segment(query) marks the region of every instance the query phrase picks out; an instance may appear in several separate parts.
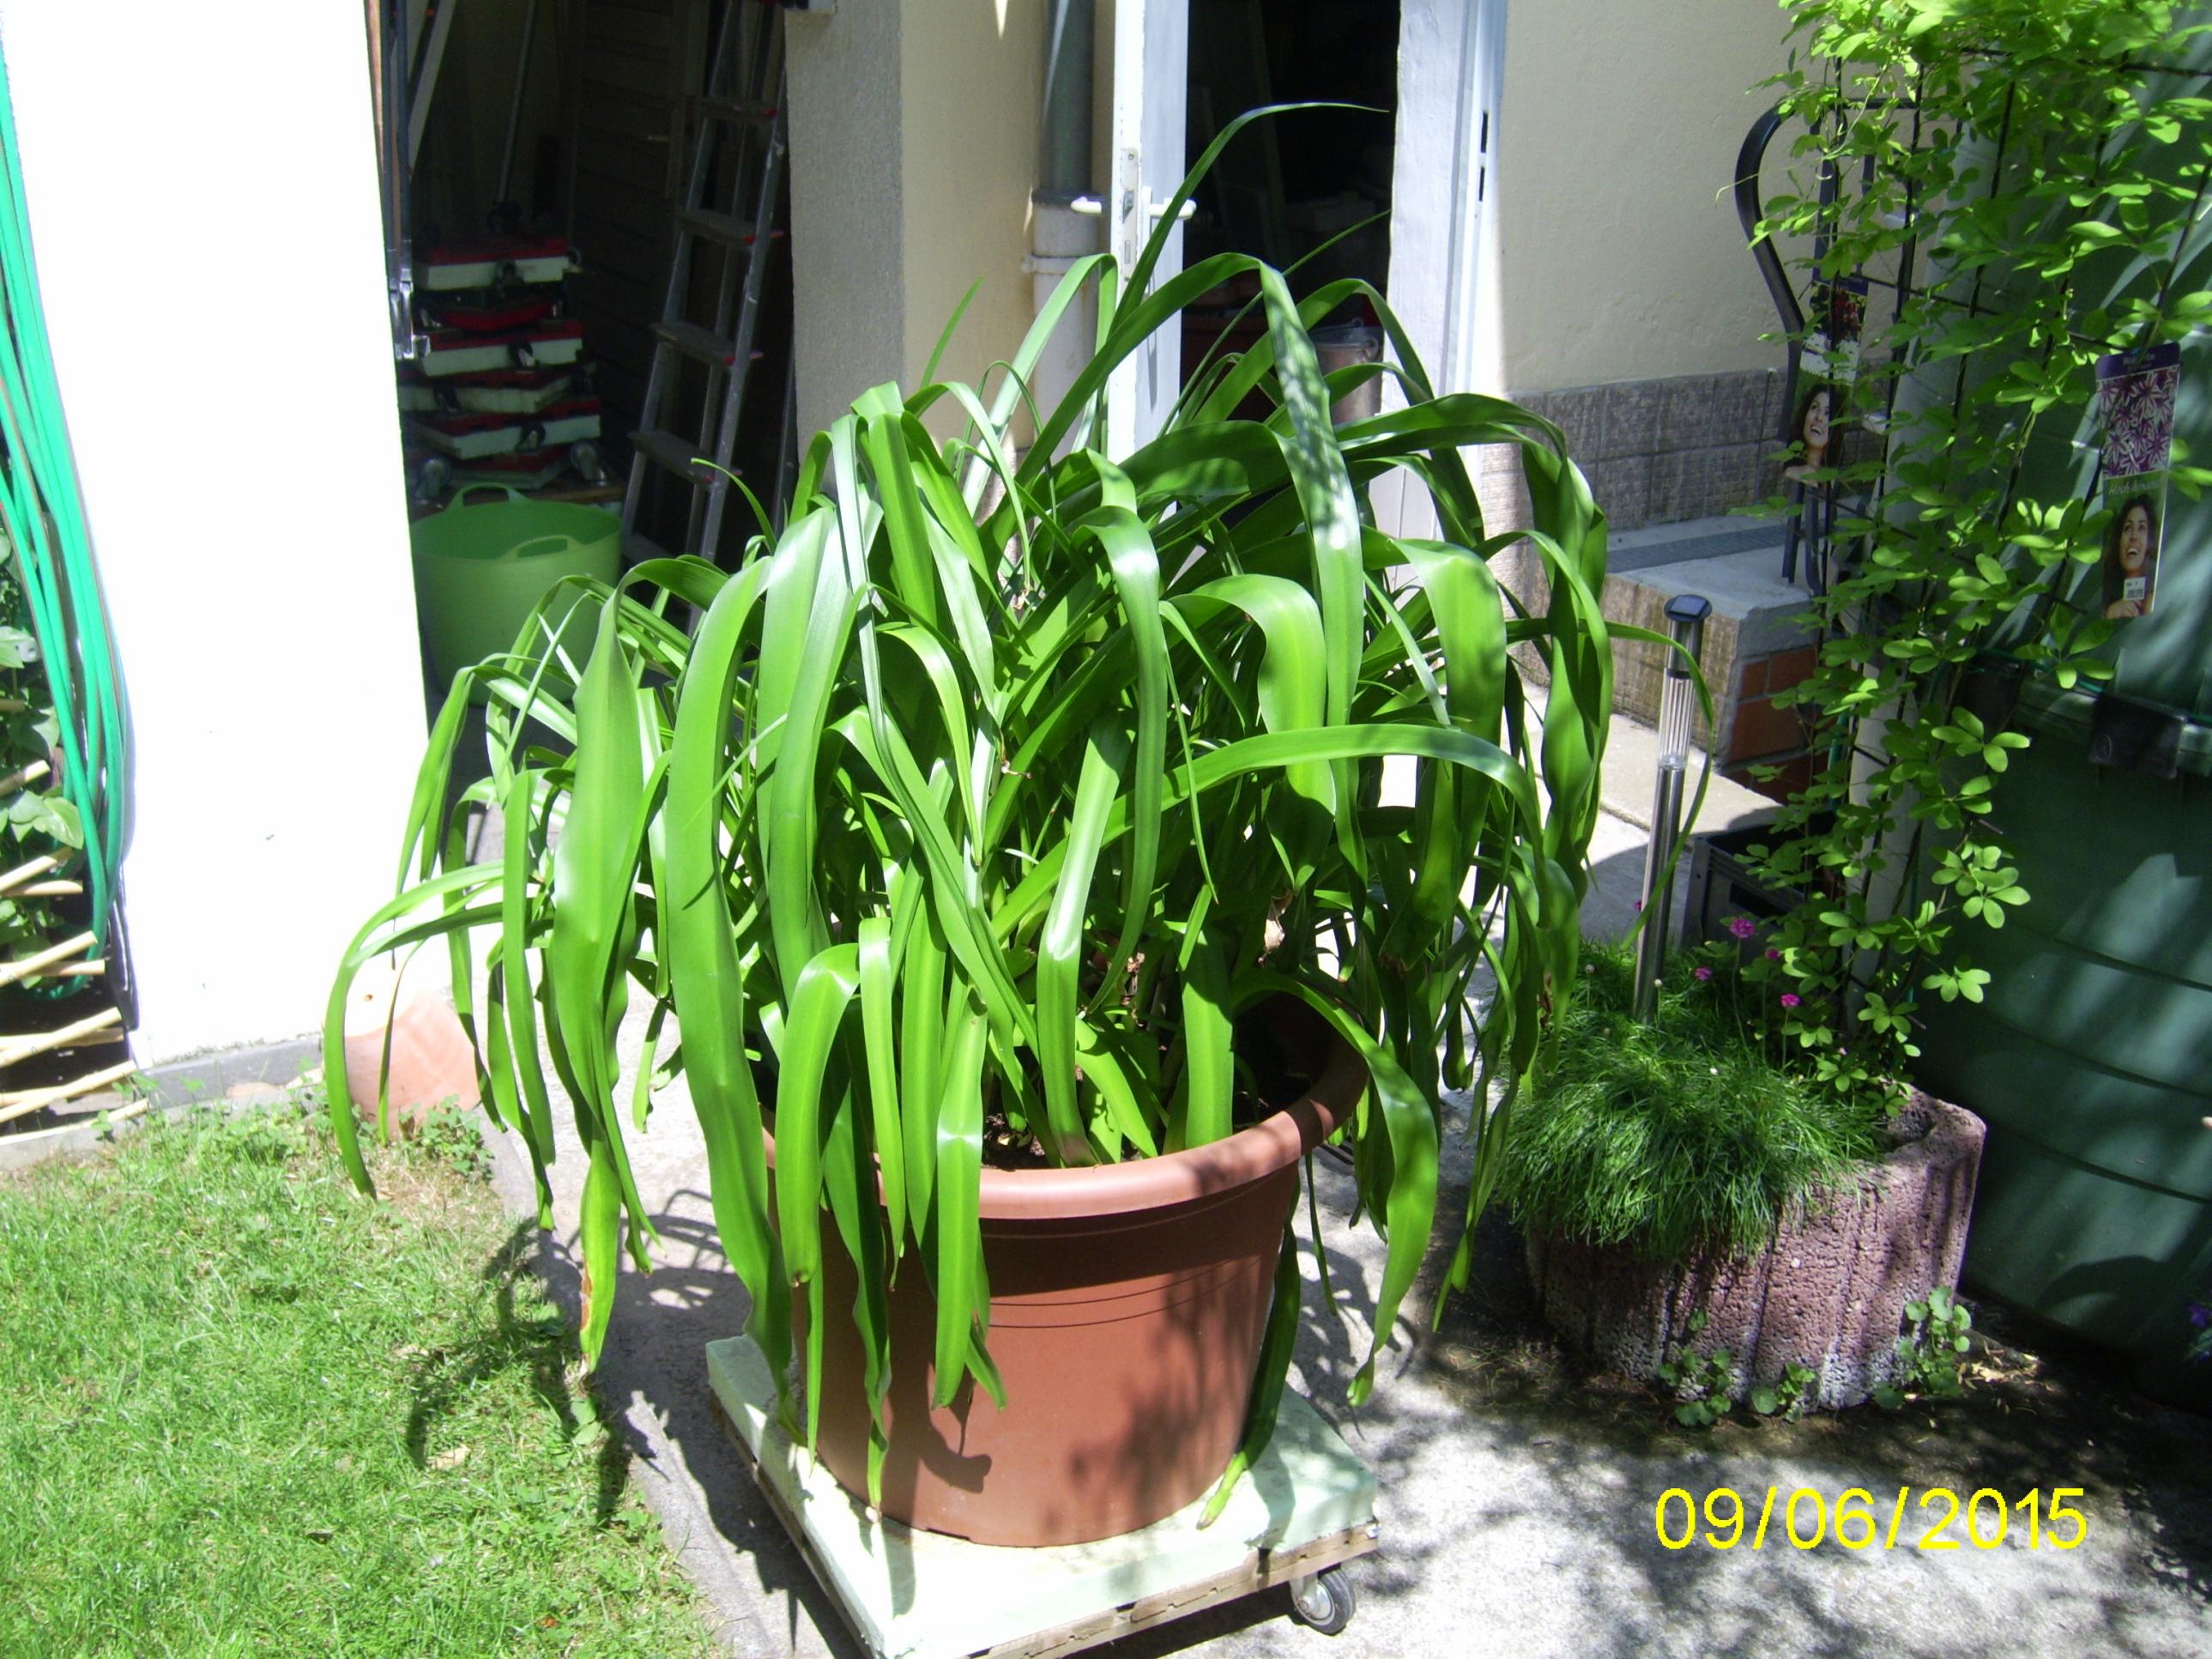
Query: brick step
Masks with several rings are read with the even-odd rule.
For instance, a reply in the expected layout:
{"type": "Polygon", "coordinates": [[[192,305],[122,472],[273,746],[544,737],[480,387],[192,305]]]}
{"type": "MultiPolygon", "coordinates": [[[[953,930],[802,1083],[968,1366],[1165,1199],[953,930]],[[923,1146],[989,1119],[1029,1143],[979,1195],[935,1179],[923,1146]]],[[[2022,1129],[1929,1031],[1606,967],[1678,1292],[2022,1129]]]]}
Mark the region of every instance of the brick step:
{"type": "MultiPolygon", "coordinates": [[[[1788,764],[1805,754],[1805,735],[1796,709],[1776,706],[1773,695],[1805,679],[1814,665],[1814,647],[1802,624],[1808,595],[1780,577],[1781,526],[1774,525],[1767,545],[1742,548],[1747,521],[1738,518],[1624,533],[1624,570],[1608,575],[1601,602],[1607,618],[1664,633],[1663,605],[1678,594],[1697,592],[1714,607],[1705,632],[1700,663],[1713,696],[1721,740],[1716,744],[1701,717],[1695,721],[1697,741],[1716,751],[1724,774],[1779,798],[1806,769],[1791,767],[1782,777],[1763,782],[1750,777],[1747,768],[1760,763],[1788,764]],[[1701,544],[1738,548],[1698,556],[1701,544]],[[1691,556],[1668,559],[1671,544],[1691,556]]],[[[1616,709],[1634,720],[1656,724],[1664,651],[1640,641],[1615,641],[1616,709]]]]}

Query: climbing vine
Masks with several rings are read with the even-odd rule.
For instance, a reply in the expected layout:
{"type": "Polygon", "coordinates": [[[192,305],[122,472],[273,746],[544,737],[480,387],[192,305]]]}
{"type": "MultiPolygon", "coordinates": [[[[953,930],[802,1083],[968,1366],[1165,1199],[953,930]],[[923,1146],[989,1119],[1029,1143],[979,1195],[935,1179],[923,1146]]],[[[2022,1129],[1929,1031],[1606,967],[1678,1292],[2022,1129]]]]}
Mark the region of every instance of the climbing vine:
{"type": "MultiPolygon", "coordinates": [[[[2115,629],[2135,625],[2106,614],[2097,569],[2113,514],[2086,467],[2099,441],[2097,364],[2117,355],[2134,362],[2212,322],[2212,291],[2188,290],[2212,202],[2212,81],[2182,69],[2206,32],[2168,6],[2133,0],[1780,0],[1791,21],[1790,67],[1774,83],[1806,131],[1792,164],[1803,185],[1770,201],[1765,232],[1815,250],[1798,262],[1808,290],[1868,294],[1861,352],[1831,389],[1839,422],[1855,422],[1880,443],[1828,448],[1803,475],[1834,507],[1832,557],[1813,609],[1822,638],[1816,672],[1790,695],[1811,725],[1820,763],[1755,855],[1770,881],[1800,896],[1768,955],[1746,970],[1782,1006],[1784,1030],[1817,1078],[1854,1103],[1896,1102],[1911,1059],[1923,999],[1981,1000],[1990,975],[1972,964],[1970,937],[2028,902],[1991,803],[1996,781],[2031,739],[2006,724],[2021,676],[2043,674],[2065,688],[2110,678],[2115,629]]],[[[2212,472],[2189,466],[2177,441],[2170,483],[2192,499],[2212,472]]]]}

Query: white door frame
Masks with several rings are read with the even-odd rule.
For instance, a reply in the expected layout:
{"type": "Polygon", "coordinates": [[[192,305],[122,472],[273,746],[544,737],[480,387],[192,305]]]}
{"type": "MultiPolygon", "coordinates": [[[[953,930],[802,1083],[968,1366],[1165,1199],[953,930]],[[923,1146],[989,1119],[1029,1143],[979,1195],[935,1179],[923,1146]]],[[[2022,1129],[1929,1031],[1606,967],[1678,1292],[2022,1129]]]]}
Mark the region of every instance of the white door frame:
{"type": "MultiPolygon", "coordinates": [[[[1157,222],[1157,212],[1170,198],[1188,169],[1184,129],[1188,88],[1188,0],[1118,0],[1115,3],[1109,198],[1104,205],[1112,250],[1125,273],[1131,269],[1157,222]]],[[[1112,372],[1109,383],[1105,453],[1117,459],[1158,434],[1181,390],[1180,318],[1171,319],[1112,372]]],[[[1183,232],[1178,224],[1152,276],[1155,286],[1182,267],[1183,232]]]]}
{"type": "MultiPolygon", "coordinates": [[[[1507,0],[1402,0],[1389,296],[1438,392],[1474,391],[1503,393],[1497,228],[1498,118],[1503,101],[1507,0]]],[[[1434,533],[1433,519],[1424,495],[1406,494],[1401,478],[1377,481],[1374,504],[1385,528],[1412,536],[1434,533]]],[[[1386,405],[1403,405],[1395,385],[1386,386],[1386,405]]]]}

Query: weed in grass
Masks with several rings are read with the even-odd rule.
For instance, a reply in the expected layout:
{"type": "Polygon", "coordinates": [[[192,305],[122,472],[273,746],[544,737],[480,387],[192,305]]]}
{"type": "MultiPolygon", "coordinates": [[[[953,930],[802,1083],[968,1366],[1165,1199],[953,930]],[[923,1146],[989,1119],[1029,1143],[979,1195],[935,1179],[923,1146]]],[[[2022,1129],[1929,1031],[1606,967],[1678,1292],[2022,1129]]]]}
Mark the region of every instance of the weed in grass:
{"type": "Polygon", "coordinates": [[[579,1380],[574,1344],[526,1267],[529,1233],[506,1222],[489,1191],[431,1146],[400,1146],[380,1156],[380,1203],[352,1193],[312,1111],[295,1106],[233,1115],[204,1110],[128,1137],[95,1160],[0,1180],[0,1533],[16,1541],[0,1655],[708,1653],[713,1646],[697,1602],[627,1480],[627,1452],[579,1380]]]}
{"type": "Polygon", "coordinates": [[[458,1173],[478,1182],[490,1179],[492,1162],[474,1115],[461,1109],[450,1098],[425,1115],[416,1137],[424,1154],[448,1163],[458,1173]]]}

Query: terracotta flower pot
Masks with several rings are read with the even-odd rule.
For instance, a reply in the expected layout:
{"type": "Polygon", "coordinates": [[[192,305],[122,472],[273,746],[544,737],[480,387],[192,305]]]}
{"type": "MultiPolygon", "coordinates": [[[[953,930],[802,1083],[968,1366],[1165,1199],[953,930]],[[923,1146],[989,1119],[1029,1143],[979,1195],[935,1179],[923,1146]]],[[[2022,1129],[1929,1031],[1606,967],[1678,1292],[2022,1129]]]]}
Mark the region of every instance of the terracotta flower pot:
{"type": "MultiPolygon", "coordinates": [[[[1357,1054],[1315,1021],[1320,1058],[1306,1095],[1224,1141],[1158,1158],[1085,1169],[982,1171],[981,1200],[983,1255],[992,1293],[988,1345],[1008,1394],[1003,1413],[969,1380],[949,1408],[933,1409],[934,1306],[921,1261],[908,1250],[891,1290],[892,1369],[881,1508],[892,1520],[993,1545],[1042,1546],[1086,1541],[1143,1528],[1200,1498],[1224,1469],[1240,1438],[1267,1313],[1281,1235],[1297,1200],[1300,1159],[1350,1115],[1367,1083],[1357,1054]]],[[[866,1498],[867,1434],[861,1346],[849,1315],[857,1282],[831,1228],[824,1231],[823,1400],[817,1445],[823,1462],[850,1492],[866,1498]]]]}
{"type": "Polygon", "coordinates": [[[1725,1348],[1733,1358],[1735,1396],[1780,1378],[1791,1364],[1808,1365],[1818,1375],[1807,1403],[1828,1410],[1856,1405],[1895,1374],[1905,1304],[1936,1286],[1956,1287],[1985,1133],[1981,1120],[1957,1106],[1917,1095],[1894,1126],[1895,1146],[1854,1186],[1820,1194],[1781,1222],[1767,1248],[1755,1255],[1658,1262],[1640,1258],[1626,1246],[1601,1246],[1531,1233],[1526,1246],[1539,1306],[1553,1328],[1623,1374],[1650,1380],[1662,1361],[1687,1346],[1698,1353],[1725,1348]],[[1694,1340],[1685,1334],[1691,1319],[1702,1311],[1706,1322],[1694,1340]]]}

